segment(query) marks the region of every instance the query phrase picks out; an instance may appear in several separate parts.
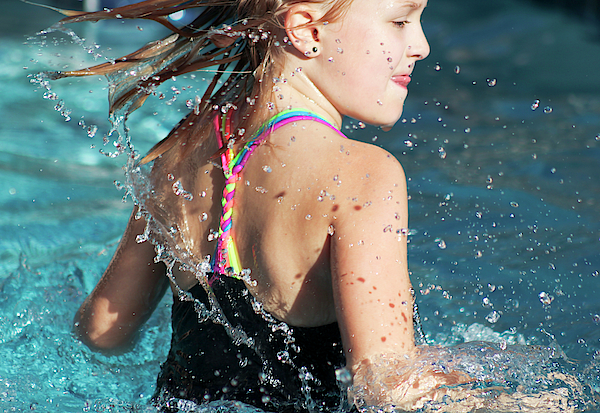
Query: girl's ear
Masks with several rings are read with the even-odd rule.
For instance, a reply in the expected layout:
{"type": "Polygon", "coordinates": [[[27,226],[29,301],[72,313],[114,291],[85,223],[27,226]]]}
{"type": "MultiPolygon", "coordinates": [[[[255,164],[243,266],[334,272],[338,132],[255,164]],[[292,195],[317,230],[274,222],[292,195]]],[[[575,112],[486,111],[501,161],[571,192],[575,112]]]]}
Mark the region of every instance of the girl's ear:
{"type": "Polygon", "coordinates": [[[319,20],[322,16],[319,10],[306,3],[300,3],[291,7],[286,13],[284,22],[286,34],[294,48],[298,50],[301,54],[307,57],[314,57],[320,54],[319,40],[319,36],[322,25],[319,20]]]}

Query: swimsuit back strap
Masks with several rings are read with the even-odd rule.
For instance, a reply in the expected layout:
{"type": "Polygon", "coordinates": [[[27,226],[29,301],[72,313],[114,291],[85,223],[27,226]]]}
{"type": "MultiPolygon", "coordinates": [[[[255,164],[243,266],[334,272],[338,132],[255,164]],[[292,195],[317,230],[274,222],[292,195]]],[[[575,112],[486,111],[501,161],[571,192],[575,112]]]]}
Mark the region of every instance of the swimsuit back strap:
{"type": "Polygon", "coordinates": [[[233,147],[229,146],[229,141],[233,136],[231,132],[231,111],[221,116],[216,116],[214,122],[220,148],[226,147],[221,156],[221,162],[226,180],[222,198],[222,213],[220,221],[216,252],[212,262],[214,276],[227,275],[239,278],[243,272],[236,244],[231,236],[233,203],[236,184],[243,169],[250,156],[259,145],[266,140],[269,135],[278,129],[290,123],[303,120],[315,121],[327,126],[335,131],[342,137],[346,137],[339,129],[315,113],[304,110],[287,110],[277,114],[262,125],[259,129],[237,154],[234,154],[233,147]]]}

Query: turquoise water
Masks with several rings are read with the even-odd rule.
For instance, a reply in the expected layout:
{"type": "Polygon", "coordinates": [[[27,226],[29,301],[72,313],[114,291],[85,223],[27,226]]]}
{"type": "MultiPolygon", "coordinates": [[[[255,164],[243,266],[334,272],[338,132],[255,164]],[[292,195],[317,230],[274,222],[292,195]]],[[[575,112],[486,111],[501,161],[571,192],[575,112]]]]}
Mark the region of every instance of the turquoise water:
{"type": "MultiPolygon", "coordinates": [[[[345,132],[358,139],[372,141],[393,152],[403,162],[409,181],[411,223],[410,268],[429,344],[456,345],[470,340],[560,347],[568,359],[561,368],[574,373],[591,387],[600,390],[600,239],[600,75],[600,45],[597,28],[557,11],[546,11],[508,0],[488,2],[436,0],[424,14],[425,28],[432,46],[432,55],[417,66],[403,120],[389,133],[348,121],[345,132]]],[[[56,82],[54,88],[72,113],[53,109],[58,102],[45,99],[25,75],[53,66],[75,65],[94,56],[68,40],[41,49],[35,42],[25,45],[25,37],[55,22],[56,14],[16,2],[1,19],[0,70],[0,206],[0,410],[5,411],[153,411],[146,403],[154,390],[154,380],[170,344],[170,298],[166,298],[144,329],[134,350],[123,355],[110,357],[91,352],[71,335],[72,316],[105,269],[117,244],[132,206],[112,182],[122,179],[123,156],[112,159],[97,153],[103,146],[102,136],[107,131],[105,82],[95,79],[56,82]],[[98,125],[98,132],[91,139],[86,134],[89,125],[98,125]]],[[[166,86],[164,97],[131,118],[132,138],[137,149],[143,151],[160,139],[185,111],[185,97],[165,106],[175,94],[171,87],[203,86],[201,73],[194,79],[182,79],[166,86]]],[[[139,38],[139,44],[156,36],[153,25],[125,25],[119,23],[73,27],[92,43],[98,42],[102,55],[115,56],[124,49],[123,39],[139,38]]],[[[530,386],[526,374],[540,374],[541,361],[524,371],[517,357],[506,364],[530,386]]]]}

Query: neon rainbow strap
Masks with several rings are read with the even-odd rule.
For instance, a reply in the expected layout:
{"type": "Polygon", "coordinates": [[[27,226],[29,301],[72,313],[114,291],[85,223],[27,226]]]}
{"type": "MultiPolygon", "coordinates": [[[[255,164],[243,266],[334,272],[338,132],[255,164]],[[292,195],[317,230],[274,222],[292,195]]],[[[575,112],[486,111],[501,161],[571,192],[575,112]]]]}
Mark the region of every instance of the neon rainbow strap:
{"type": "Polygon", "coordinates": [[[289,123],[302,120],[312,120],[325,125],[336,131],[340,136],[345,137],[343,133],[317,114],[306,110],[287,110],[277,114],[262,125],[259,129],[236,155],[228,143],[233,137],[231,130],[231,112],[215,117],[214,122],[220,148],[227,147],[221,155],[221,161],[226,182],[223,192],[222,202],[222,212],[215,256],[213,263],[213,273],[239,277],[243,270],[239,258],[238,250],[231,234],[232,222],[233,200],[236,184],[243,169],[251,154],[272,132],[289,123]]]}

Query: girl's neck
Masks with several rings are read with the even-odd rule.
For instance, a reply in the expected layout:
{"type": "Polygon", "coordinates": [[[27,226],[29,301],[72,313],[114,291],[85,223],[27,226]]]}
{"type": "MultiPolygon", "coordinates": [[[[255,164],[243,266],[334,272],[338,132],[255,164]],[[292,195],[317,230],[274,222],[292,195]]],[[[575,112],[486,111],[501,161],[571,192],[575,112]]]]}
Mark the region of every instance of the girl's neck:
{"type": "Polygon", "coordinates": [[[293,62],[288,61],[284,66],[282,71],[278,79],[274,81],[273,87],[275,108],[278,112],[288,109],[305,109],[317,113],[339,129],[342,123],[342,116],[302,70],[300,65],[296,66],[293,62]]]}

